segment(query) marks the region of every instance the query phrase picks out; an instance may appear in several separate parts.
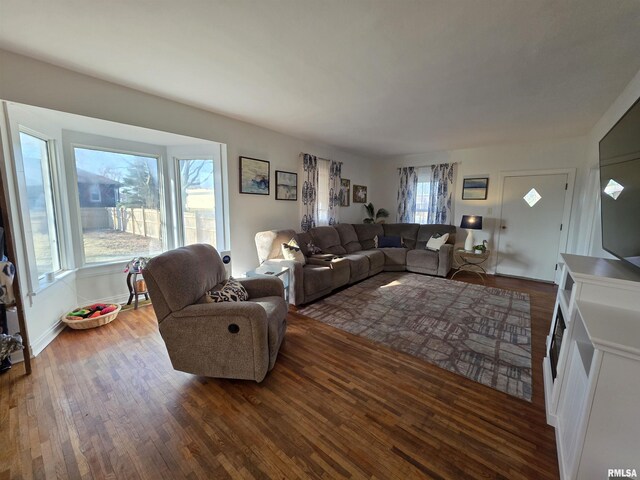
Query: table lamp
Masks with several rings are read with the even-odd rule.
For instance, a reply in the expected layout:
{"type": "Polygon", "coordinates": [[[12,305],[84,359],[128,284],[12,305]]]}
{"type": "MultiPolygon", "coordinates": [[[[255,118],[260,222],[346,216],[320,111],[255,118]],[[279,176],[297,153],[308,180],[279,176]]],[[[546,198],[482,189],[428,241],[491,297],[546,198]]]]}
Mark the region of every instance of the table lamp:
{"type": "Polygon", "coordinates": [[[464,249],[469,252],[473,251],[474,242],[472,230],[482,230],[482,216],[470,215],[463,215],[461,223],[460,228],[464,228],[468,230],[468,235],[466,239],[464,249]]]}

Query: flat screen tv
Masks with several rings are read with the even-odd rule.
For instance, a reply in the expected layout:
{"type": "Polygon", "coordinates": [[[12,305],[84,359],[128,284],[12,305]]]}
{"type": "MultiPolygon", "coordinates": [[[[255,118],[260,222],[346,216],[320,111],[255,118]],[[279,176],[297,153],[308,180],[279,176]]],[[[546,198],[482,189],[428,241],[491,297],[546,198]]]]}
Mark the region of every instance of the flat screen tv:
{"type": "Polygon", "coordinates": [[[640,98],[634,104],[602,139],[599,144],[600,162],[600,187],[603,249],[640,270],[640,98]]]}

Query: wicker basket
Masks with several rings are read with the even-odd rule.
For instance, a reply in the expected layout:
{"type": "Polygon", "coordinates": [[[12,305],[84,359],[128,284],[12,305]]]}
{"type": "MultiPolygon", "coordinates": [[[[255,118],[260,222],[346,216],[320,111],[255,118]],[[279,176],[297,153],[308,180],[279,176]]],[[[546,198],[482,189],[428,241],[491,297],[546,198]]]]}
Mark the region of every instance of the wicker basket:
{"type": "Polygon", "coordinates": [[[113,321],[117,316],[121,309],[121,305],[115,305],[117,306],[116,310],[105,315],[102,315],[98,317],[79,320],[72,319],[66,315],[61,318],[62,321],[71,328],[76,329],[88,329],[98,327],[109,323],[113,321]]]}

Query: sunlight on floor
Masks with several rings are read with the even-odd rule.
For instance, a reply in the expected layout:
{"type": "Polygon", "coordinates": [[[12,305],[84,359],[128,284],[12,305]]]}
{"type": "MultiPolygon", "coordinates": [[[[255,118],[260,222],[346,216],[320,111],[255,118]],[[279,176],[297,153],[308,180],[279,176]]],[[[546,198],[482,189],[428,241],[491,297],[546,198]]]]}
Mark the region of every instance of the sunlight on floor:
{"type": "Polygon", "coordinates": [[[395,280],[385,285],[380,286],[379,288],[385,288],[402,285],[402,282],[398,280],[395,280]]]}

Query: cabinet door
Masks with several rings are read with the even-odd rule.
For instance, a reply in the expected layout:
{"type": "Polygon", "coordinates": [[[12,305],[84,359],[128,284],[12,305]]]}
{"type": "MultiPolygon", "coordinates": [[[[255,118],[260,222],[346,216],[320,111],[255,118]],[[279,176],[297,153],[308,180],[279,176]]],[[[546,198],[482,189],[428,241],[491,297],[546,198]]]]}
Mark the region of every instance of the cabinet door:
{"type": "Polygon", "coordinates": [[[640,469],[640,409],[639,405],[640,393],[640,363],[638,359],[628,358],[605,352],[602,359],[588,425],[577,478],[586,480],[607,478],[608,468],[640,469]]]}
{"type": "Polygon", "coordinates": [[[581,426],[584,420],[584,409],[589,379],[581,360],[577,342],[571,341],[567,368],[565,372],[565,379],[560,396],[558,414],[558,446],[561,462],[560,467],[565,473],[564,478],[573,478],[572,472],[575,472],[580,455],[582,444],[580,437],[581,426]]]}

